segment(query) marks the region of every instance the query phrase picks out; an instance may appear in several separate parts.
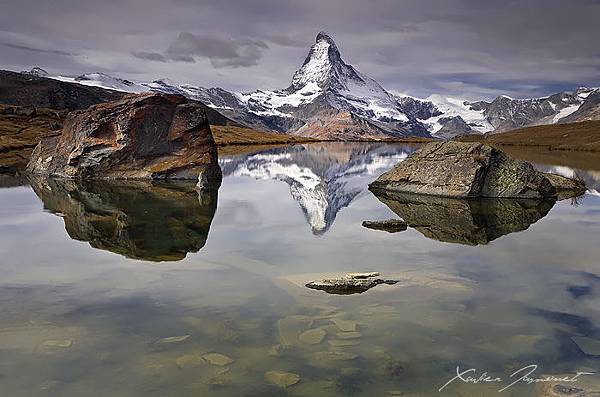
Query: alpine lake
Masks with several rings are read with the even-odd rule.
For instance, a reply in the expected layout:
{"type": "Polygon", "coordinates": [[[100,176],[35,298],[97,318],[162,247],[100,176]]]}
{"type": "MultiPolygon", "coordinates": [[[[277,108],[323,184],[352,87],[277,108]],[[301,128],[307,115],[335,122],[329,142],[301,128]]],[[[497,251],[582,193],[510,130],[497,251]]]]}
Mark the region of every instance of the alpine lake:
{"type": "MultiPolygon", "coordinates": [[[[366,185],[415,150],[416,146],[378,143],[317,143],[250,150],[245,153],[220,153],[219,160],[224,176],[221,186],[199,194],[192,183],[77,182],[51,179],[0,179],[0,396],[114,396],[229,396],[265,397],[286,396],[516,396],[555,396],[549,376],[574,376],[577,372],[598,373],[600,363],[600,157],[580,154],[515,153],[543,170],[583,178],[589,190],[580,198],[551,202],[503,200],[468,201],[430,198],[414,201],[379,199],[366,185]],[[308,281],[372,270],[400,281],[393,285],[380,285],[361,294],[337,295],[304,287],[308,281]],[[362,221],[403,218],[409,230],[396,233],[366,229],[362,221]],[[499,392],[518,378],[510,375],[534,364],[538,367],[529,377],[546,381],[519,382],[499,392]],[[456,376],[457,367],[474,379],[444,384],[456,376]]],[[[571,382],[560,380],[565,396],[579,396],[579,390],[600,392],[600,376],[584,374],[571,382]]]]}

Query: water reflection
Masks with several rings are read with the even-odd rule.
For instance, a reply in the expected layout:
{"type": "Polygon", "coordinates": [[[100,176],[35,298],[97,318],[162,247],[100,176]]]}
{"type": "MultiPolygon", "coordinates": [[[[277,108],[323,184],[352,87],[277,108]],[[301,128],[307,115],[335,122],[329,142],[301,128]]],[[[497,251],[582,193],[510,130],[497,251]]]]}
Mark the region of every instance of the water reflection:
{"type": "MultiPolygon", "coordinates": [[[[212,213],[195,190],[174,185],[145,186],[104,184],[55,186],[52,180],[33,185],[47,207],[63,217],[70,234],[122,250],[147,239],[152,249],[176,238],[199,241],[179,250],[201,247],[210,223],[210,238],[198,255],[189,254],[184,260],[158,266],[142,261],[131,261],[85,244],[72,243],[58,217],[42,213],[39,200],[29,187],[0,189],[0,254],[2,258],[0,292],[0,388],[2,396],[197,396],[414,396],[475,397],[499,396],[497,384],[454,384],[440,393],[436,390],[454,374],[457,365],[506,378],[516,369],[534,363],[540,365],[539,374],[571,374],[575,371],[598,372],[600,344],[600,278],[597,237],[600,232],[600,198],[587,195],[579,207],[559,201],[533,231],[508,234],[491,244],[468,247],[457,244],[443,244],[410,230],[394,236],[361,228],[362,220],[396,217],[374,195],[361,189],[323,237],[312,236],[285,183],[230,175],[219,190],[219,207],[211,224],[212,213]],[[304,288],[307,281],[366,271],[381,271],[382,277],[401,280],[396,285],[381,285],[362,294],[340,296],[304,288]],[[126,237],[140,236],[117,245],[117,219],[126,237]],[[286,388],[280,386],[297,376],[300,381],[286,388]]],[[[309,151],[316,163],[352,151],[358,171],[346,171],[346,188],[362,189],[384,169],[371,172],[359,160],[380,150],[399,154],[403,148],[371,148],[348,144],[322,151],[295,146],[288,151],[309,151]]],[[[490,219],[492,212],[457,206],[472,218],[467,227],[479,226],[484,240],[491,227],[506,231],[523,216],[532,221],[546,210],[538,207],[509,208],[511,219],[490,219]]],[[[554,395],[543,385],[517,385],[501,396],[536,397],[554,395]]],[[[571,386],[588,390],[600,390],[600,377],[587,377],[571,386]]],[[[254,156],[245,156],[251,163],[260,160],[254,156]]],[[[223,159],[225,165],[241,158],[223,159]]],[[[287,155],[285,151],[260,153],[287,155]]]]}
{"type": "Polygon", "coordinates": [[[395,213],[407,222],[407,224],[429,238],[444,242],[455,243],[467,245],[484,245],[504,235],[524,230],[548,214],[550,210],[554,205],[554,201],[502,199],[468,200],[419,195],[407,194],[374,190],[373,192],[379,200],[385,204],[395,213]]]}
{"type": "Polygon", "coordinates": [[[142,181],[95,181],[79,182],[68,180],[31,178],[31,183],[33,190],[43,202],[45,209],[63,218],[68,235],[75,240],[87,241],[92,247],[113,252],[131,258],[152,261],[176,261],[185,258],[188,252],[198,252],[205,244],[217,204],[217,186],[200,193],[193,183],[157,183],[142,181]]]}
{"type": "Polygon", "coordinates": [[[338,212],[343,208],[349,206],[366,188],[368,182],[386,171],[405,158],[417,148],[413,145],[403,145],[352,143],[322,143],[320,144],[294,145],[290,147],[276,148],[258,153],[224,158],[219,161],[225,177],[230,176],[248,176],[260,180],[268,179],[282,181],[289,185],[291,196],[298,202],[313,233],[317,235],[325,233],[332,225],[338,212]]]}

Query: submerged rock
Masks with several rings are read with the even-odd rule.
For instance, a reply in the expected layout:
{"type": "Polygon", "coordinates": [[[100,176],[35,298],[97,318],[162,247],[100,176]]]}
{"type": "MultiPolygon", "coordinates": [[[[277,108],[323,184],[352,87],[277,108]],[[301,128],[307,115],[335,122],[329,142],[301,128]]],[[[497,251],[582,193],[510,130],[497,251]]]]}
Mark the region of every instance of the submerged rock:
{"type": "Polygon", "coordinates": [[[388,191],[373,191],[377,198],[386,205],[395,213],[406,221],[408,225],[429,238],[444,242],[455,243],[467,245],[484,245],[504,235],[524,230],[548,214],[550,210],[554,205],[554,200],[512,199],[485,199],[473,200],[401,193],[388,191]]]}
{"type": "Polygon", "coordinates": [[[265,380],[270,383],[280,387],[285,388],[297,384],[300,380],[300,376],[294,373],[274,371],[269,371],[264,374],[265,380]]]}
{"type": "Polygon", "coordinates": [[[557,198],[560,200],[574,197],[578,197],[586,192],[586,186],[584,182],[578,179],[574,179],[551,173],[545,173],[546,178],[547,178],[555,189],[557,193],[557,198]]]}
{"type": "Polygon", "coordinates": [[[126,95],[120,100],[92,106],[87,109],[70,113],[67,117],[60,135],[43,138],[34,150],[27,170],[32,173],[70,178],[118,179],[199,179],[202,183],[221,180],[221,172],[217,162],[217,151],[204,109],[200,104],[190,101],[183,96],[151,93],[126,95]]]}
{"type": "Polygon", "coordinates": [[[329,345],[330,345],[332,349],[359,345],[360,341],[349,339],[351,340],[345,339],[347,340],[338,340],[334,339],[329,341],[329,345]]]}
{"type": "Polygon", "coordinates": [[[390,285],[395,284],[399,281],[395,280],[387,280],[379,278],[379,273],[368,273],[366,274],[360,273],[358,274],[347,274],[343,277],[335,279],[328,279],[313,281],[306,284],[306,287],[313,289],[321,290],[331,294],[346,295],[366,292],[368,290],[380,284],[386,284],[390,285]]]}
{"type": "MultiPolygon", "coordinates": [[[[354,321],[350,320],[346,320],[338,318],[333,318],[332,321],[340,331],[345,332],[353,332],[357,330],[357,328],[358,324],[354,321]]],[[[377,273],[373,273],[373,276],[368,276],[371,277],[376,277],[380,275],[377,273]]],[[[352,278],[351,274],[350,275],[352,278]]]]}
{"type": "Polygon", "coordinates": [[[349,332],[341,332],[337,333],[337,338],[341,340],[359,339],[360,337],[361,339],[362,335],[360,332],[356,331],[351,331],[349,332]]]}
{"type": "Polygon", "coordinates": [[[44,341],[42,345],[45,347],[68,348],[71,347],[73,343],[73,341],[72,340],[68,340],[64,339],[66,340],[50,340],[44,341]]]}
{"type": "Polygon", "coordinates": [[[202,356],[203,359],[212,365],[219,366],[226,366],[233,363],[234,361],[233,359],[223,354],[217,353],[209,353],[202,356]]]}
{"type": "Polygon", "coordinates": [[[382,175],[374,182],[370,184],[370,188],[400,192],[452,197],[522,198],[544,199],[557,197],[557,190],[545,174],[537,170],[528,162],[511,158],[500,150],[480,143],[469,143],[449,141],[430,143],[422,147],[392,169],[382,175]]]}
{"type": "Polygon", "coordinates": [[[269,348],[268,353],[269,356],[277,357],[281,355],[283,350],[283,347],[280,343],[269,348]]]}
{"type": "Polygon", "coordinates": [[[221,387],[224,386],[228,385],[233,382],[233,378],[229,369],[222,369],[208,379],[206,383],[211,386],[221,387]]]}
{"type": "Polygon", "coordinates": [[[30,181],[33,190],[43,202],[45,209],[63,218],[66,231],[72,239],[89,242],[92,247],[116,253],[131,258],[152,261],[177,261],[183,259],[190,252],[197,252],[205,245],[217,204],[217,187],[199,191],[193,182],[125,181],[80,181],[56,178],[33,177],[30,181]]]}
{"type": "Polygon", "coordinates": [[[299,315],[291,315],[277,321],[278,340],[283,348],[286,348],[292,346],[300,346],[300,341],[299,336],[313,325],[313,319],[307,316],[299,315]]]}
{"type": "Polygon", "coordinates": [[[403,220],[397,219],[387,219],[389,220],[377,221],[363,221],[362,224],[363,227],[375,230],[385,231],[391,233],[395,233],[407,230],[407,224],[403,220]]]}
{"type": "Polygon", "coordinates": [[[313,345],[320,344],[328,333],[322,328],[315,328],[317,329],[312,329],[305,331],[299,335],[299,340],[306,344],[313,345]]]}
{"type": "Polygon", "coordinates": [[[189,368],[194,368],[205,364],[205,360],[198,354],[186,354],[176,358],[175,361],[177,366],[182,369],[189,368]]]}
{"type": "Polygon", "coordinates": [[[190,338],[192,336],[188,334],[189,335],[174,336],[166,337],[159,339],[158,340],[154,342],[154,344],[159,345],[178,343],[182,342],[190,338]]]}

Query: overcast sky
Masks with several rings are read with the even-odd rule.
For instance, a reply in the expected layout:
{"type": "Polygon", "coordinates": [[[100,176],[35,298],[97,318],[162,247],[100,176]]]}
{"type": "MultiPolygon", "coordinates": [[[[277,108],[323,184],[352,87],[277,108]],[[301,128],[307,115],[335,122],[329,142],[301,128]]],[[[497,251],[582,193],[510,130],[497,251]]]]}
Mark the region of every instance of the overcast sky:
{"type": "Polygon", "coordinates": [[[334,38],[345,61],[377,80],[387,89],[420,96],[438,93],[477,98],[506,94],[517,97],[537,96],[583,85],[600,86],[600,0],[521,0],[517,1],[475,0],[184,0],[22,0],[16,1],[0,0],[0,68],[17,71],[39,65],[53,74],[77,74],[100,71],[126,78],[145,80],[167,77],[179,82],[235,90],[274,89],[287,87],[293,73],[302,63],[318,32],[323,29],[334,38]]]}

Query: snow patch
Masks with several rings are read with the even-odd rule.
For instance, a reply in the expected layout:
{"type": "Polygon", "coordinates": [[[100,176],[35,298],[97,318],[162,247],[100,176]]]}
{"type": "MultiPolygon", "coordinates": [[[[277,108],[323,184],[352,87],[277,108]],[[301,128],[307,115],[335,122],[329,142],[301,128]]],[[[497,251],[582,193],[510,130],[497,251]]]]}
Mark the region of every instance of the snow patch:
{"type": "Polygon", "coordinates": [[[559,111],[553,118],[552,122],[555,123],[559,122],[559,120],[573,113],[579,109],[580,105],[581,104],[578,104],[574,105],[568,106],[559,111]]]}

